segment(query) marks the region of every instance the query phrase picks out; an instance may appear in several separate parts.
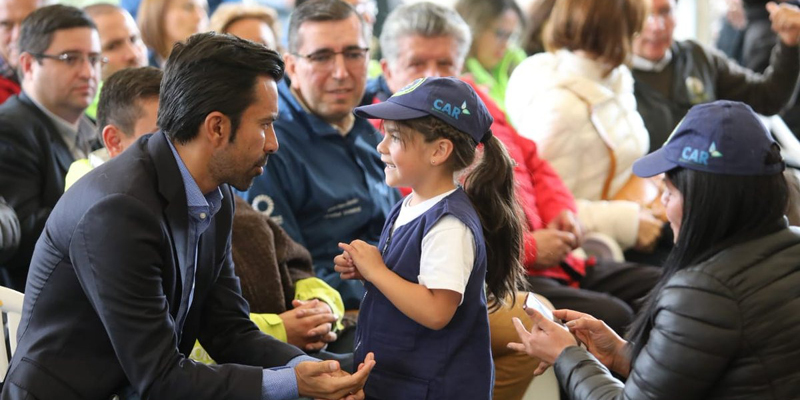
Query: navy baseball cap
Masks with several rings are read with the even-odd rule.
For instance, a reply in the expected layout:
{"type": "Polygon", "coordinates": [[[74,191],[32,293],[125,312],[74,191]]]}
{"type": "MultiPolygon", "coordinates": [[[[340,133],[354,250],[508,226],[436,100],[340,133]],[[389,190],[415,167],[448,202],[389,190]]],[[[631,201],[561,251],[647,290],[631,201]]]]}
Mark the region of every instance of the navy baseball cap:
{"type": "Polygon", "coordinates": [[[482,101],[470,85],[456,78],[419,78],[393,95],[384,102],[355,108],[354,113],[358,116],[364,118],[391,120],[399,121],[424,117],[430,115],[471,136],[477,145],[490,130],[493,119],[482,101]]]}
{"type": "Polygon", "coordinates": [[[692,107],[661,148],[637,160],[633,165],[633,173],[641,177],[650,177],[680,167],[698,171],[720,174],[747,176],[771,175],[784,171],[785,163],[765,164],[766,157],[775,141],[752,109],[744,103],[729,101],[716,101],[692,107]]]}

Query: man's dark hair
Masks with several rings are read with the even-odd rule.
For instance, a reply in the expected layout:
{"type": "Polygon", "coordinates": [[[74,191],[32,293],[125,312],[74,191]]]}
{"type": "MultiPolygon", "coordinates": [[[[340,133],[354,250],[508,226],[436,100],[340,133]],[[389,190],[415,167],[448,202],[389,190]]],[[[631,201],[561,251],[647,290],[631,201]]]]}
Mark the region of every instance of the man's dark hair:
{"type": "Polygon", "coordinates": [[[288,36],[288,44],[289,52],[296,53],[302,45],[298,33],[300,27],[303,23],[308,22],[340,21],[350,18],[351,15],[356,15],[359,20],[362,34],[368,44],[369,32],[370,28],[365,22],[362,17],[350,4],[340,0],[310,0],[303,2],[295,8],[290,17],[288,36]]]}
{"type": "Polygon", "coordinates": [[[233,141],[243,112],[254,102],[255,94],[254,88],[258,77],[269,76],[277,82],[284,76],[284,64],[279,54],[261,45],[229,35],[208,32],[191,36],[185,44],[177,43],[167,61],[161,88],[158,118],[158,125],[169,138],[180,143],[187,143],[196,137],[199,127],[211,112],[218,111],[231,119],[231,134],[230,141],[233,141]]]}
{"type": "Polygon", "coordinates": [[[136,121],[143,115],[142,100],[152,99],[157,100],[160,92],[160,87],[163,74],[161,70],[151,67],[140,67],[138,68],[129,68],[118,71],[112,75],[104,82],[97,109],[97,118],[99,133],[107,125],[112,124],[116,126],[127,136],[133,136],[136,121]]]}
{"type": "Polygon", "coordinates": [[[61,30],[75,28],[89,28],[97,31],[96,26],[89,16],[82,10],[74,7],[57,4],[40,8],[36,10],[26,17],[22,23],[19,40],[19,51],[33,54],[44,53],[51,44],[53,35],[56,31],[61,30]]]}

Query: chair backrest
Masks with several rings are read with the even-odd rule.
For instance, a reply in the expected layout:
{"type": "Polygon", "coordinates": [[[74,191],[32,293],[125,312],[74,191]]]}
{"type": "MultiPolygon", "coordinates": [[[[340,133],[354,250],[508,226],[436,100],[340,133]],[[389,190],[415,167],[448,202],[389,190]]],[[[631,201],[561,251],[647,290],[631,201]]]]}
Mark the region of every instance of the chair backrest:
{"type": "Polygon", "coordinates": [[[17,346],[17,330],[20,322],[22,311],[24,297],[23,293],[4,287],[0,286],[0,312],[2,315],[2,329],[0,329],[0,336],[3,340],[0,346],[0,383],[4,380],[9,364],[11,357],[17,346]]]}

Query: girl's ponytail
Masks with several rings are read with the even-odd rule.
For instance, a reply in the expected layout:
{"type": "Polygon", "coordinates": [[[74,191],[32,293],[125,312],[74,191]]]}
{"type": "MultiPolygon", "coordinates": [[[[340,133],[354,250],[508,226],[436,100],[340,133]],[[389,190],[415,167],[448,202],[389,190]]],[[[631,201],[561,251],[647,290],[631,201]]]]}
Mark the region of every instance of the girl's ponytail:
{"type": "Polygon", "coordinates": [[[523,248],[523,240],[522,213],[515,196],[514,163],[503,144],[489,133],[483,141],[483,158],[465,178],[464,189],[476,209],[482,225],[487,254],[487,268],[486,281],[489,291],[495,297],[490,302],[490,309],[495,309],[504,303],[505,298],[511,295],[512,305],[516,300],[516,290],[523,285],[524,269],[521,260],[523,248]]]}

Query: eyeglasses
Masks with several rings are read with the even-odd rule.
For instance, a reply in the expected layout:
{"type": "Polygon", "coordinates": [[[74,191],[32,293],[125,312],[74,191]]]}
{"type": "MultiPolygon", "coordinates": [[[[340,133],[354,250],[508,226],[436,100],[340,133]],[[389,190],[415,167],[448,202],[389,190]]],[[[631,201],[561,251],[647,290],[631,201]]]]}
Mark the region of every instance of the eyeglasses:
{"type": "Polygon", "coordinates": [[[68,67],[75,67],[79,65],[84,61],[87,61],[92,67],[96,67],[100,65],[104,65],[108,63],[108,58],[104,57],[100,54],[94,53],[86,54],[79,52],[67,52],[57,55],[52,55],[40,53],[29,53],[37,59],[50,59],[65,63],[68,67]]]}
{"type": "Polygon", "coordinates": [[[320,50],[310,54],[304,55],[296,53],[292,55],[303,58],[309,61],[313,67],[320,69],[333,69],[335,57],[340,54],[343,56],[345,64],[348,68],[355,67],[365,67],[365,61],[370,48],[350,47],[338,52],[330,50],[320,50]]]}

